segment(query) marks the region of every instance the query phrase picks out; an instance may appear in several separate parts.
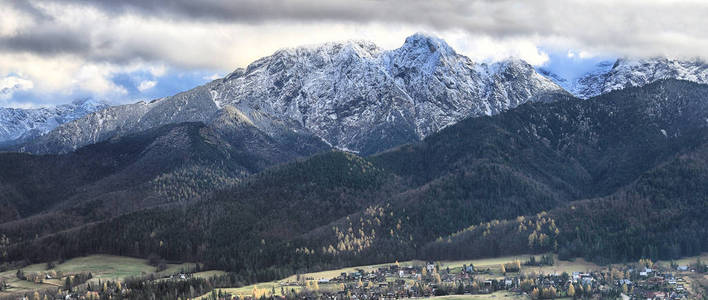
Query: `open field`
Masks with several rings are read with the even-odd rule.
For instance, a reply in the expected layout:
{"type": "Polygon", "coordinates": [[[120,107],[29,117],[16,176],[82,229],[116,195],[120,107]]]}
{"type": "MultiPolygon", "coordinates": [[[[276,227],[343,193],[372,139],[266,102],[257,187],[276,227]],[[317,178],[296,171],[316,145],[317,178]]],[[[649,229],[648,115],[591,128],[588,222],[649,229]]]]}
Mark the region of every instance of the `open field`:
{"type": "Polygon", "coordinates": [[[441,261],[439,262],[442,268],[459,268],[464,265],[468,265],[473,264],[477,268],[491,268],[489,269],[499,268],[501,264],[506,263],[512,262],[517,259],[523,262],[529,259],[530,255],[520,255],[518,256],[511,256],[494,258],[480,259],[469,260],[451,261],[441,261]]]}
{"type": "MultiPolygon", "coordinates": [[[[531,255],[522,255],[518,256],[513,256],[494,258],[453,261],[438,261],[442,268],[459,268],[465,265],[473,264],[476,268],[482,268],[499,269],[501,264],[512,262],[517,259],[521,260],[522,262],[528,259],[531,255]]],[[[333,270],[322,271],[302,274],[302,277],[316,279],[327,278],[327,279],[335,277],[345,272],[349,273],[361,269],[367,271],[371,271],[383,266],[388,266],[394,263],[388,263],[362,266],[350,267],[333,270]]],[[[407,261],[399,262],[400,266],[420,265],[426,263],[419,260],[413,260],[411,261],[407,261]]],[[[292,282],[296,280],[296,276],[294,275],[281,280],[281,282],[292,282]]]]}
{"type": "MultiPolygon", "coordinates": [[[[103,255],[91,255],[93,256],[82,257],[68,260],[61,264],[57,264],[52,270],[67,273],[91,272],[95,278],[118,279],[124,279],[131,276],[139,276],[154,272],[155,268],[147,264],[147,260],[127,257],[103,255]]],[[[29,265],[21,269],[26,273],[39,272],[48,271],[46,263],[29,265]]],[[[5,278],[14,277],[17,270],[10,270],[0,274],[0,278],[5,278]]]]}
{"type": "MultiPolygon", "coordinates": [[[[435,300],[490,300],[488,299],[502,300],[506,299],[511,300],[518,300],[525,299],[523,300],[529,299],[528,297],[511,293],[504,291],[501,291],[489,294],[473,295],[456,295],[442,296],[432,297],[428,299],[435,300]]],[[[559,297],[555,299],[560,299],[559,297]]]]}
{"type": "MultiPolygon", "coordinates": [[[[452,268],[450,269],[460,268],[464,265],[473,265],[478,269],[485,269],[489,268],[493,271],[500,271],[501,264],[513,262],[518,259],[523,263],[532,255],[520,255],[518,256],[512,256],[493,258],[453,261],[439,261],[441,268],[452,268]]],[[[532,267],[522,266],[523,272],[549,273],[576,272],[582,272],[601,269],[602,267],[580,258],[573,261],[560,261],[556,259],[554,266],[532,267]]],[[[354,272],[358,269],[362,269],[368,272],[383,266],[390,266],[392,263],[381,264],[351,267],[325,271],[301,274],[303,278],[321,279],[323,278],[330,279],[339,275],[345,272],[347,273],[354,272]]],[[[415,260],[411,261],[398,262],[401,266],[418,265],[424,264],[424,261],[415,260]]],[[[296,276],[294,275],[279,281],[280,282],[292,282],[296,281],[296,276]]],[[[695,258],[686,258],[689,260],[695,261],[695,258]]],[[[536,255],[538,259],[541,255],[536,255]]]]}
{"type": "Polygon", "coordinates": [[[0,296],[1,295],[18,292],[26,292],[41,289],[49,288],[53,288],[56,286],[45,283],[41,284],[37,284],[29,281],[20,280],[16,278],[14,279],[10,279],[5,282],[11,287],[5,291],[0,292],[0,296]]]}
{"type": "Polygon", "coordinates": [[[598,265],[591,262],[588,262],[581,258],[578,258],[573,261],[561,261],[556,259],[553,266],[543,266],[539,267],[527,266],[522,266],[522,271],[528,273],[533,272],[537,273],[552,274],[559,274],[565,272],[569,273],[576,272],[583,272],[594,271],[603,269],[603,267],[598,265]]]}
{"type": "MultiPolygon", "coordinates": [[[[702,253],[700,256],[688,257],[675,260],[673,261],[678,265],[686,265],[695,264],[697,259],[700,258],[703,263],[708,262],[708,253],[702,253]]],[[[659,261],[658,263],[666,264],[670,264],[672,262],[670,261],[659,261]]]]}
{"type": "MultiPolygon", "coordinates": [[[[146,259],[106,255],[93,255],[71,259],[57,265],[51,270],[63,272],[65,274],[72,274],[84,272],[91,272],[95,282],[99,279],[119,280],[123,280],[129,277],[148,275],[155,272],[155,267],[149,265],[146,259]]],[[[60,286],[63,285],[63,280],[58,279],[46,280],[46,282],[39,284],[23,280],[16,279],[17,268],[0,273],[0,280],[4,280],[12,287],[6,292],[21,292],[44,288],[60,286]]],[[[158,276],[165,276],[183,270],[188,270],[196,265],[192,263],[187,263],[183,264],[169,264],[167,269],[155,274],[158,276]]],[[[21,269],[26,273],[43,272],[48,271],[46,263],[29,265],[21,269]]]]}
{"type": "Polygon", "coordinates": [[[226,272],[218,270],[213,270],[209,271],[206,271],[194,273],[191,275],[196,278],[202,278],[207,279],[211,277],[224,275],[227,274],[226,272]]]}
{"type": "MultiPolygon", "coordinates": [[[[237,295],[240,297],[249,296],[253,295],[255,286],[257,289],[261,290],[267,295],[271,295],[274,288],[275,290],[275,295],[281,295],[281,285],[277,282],[267,282],[259,284],[246,286],[238,288],[218,288],[217,291],[219,290],[225,293],[229,293],[233,295],[237,295]]],[[[292,289],[298,292],[303,288],[299,286],[284,286],[283,288],[288,292],[292,289]]],[[[212,293],[207,293],[199,297],[194,299],[205,299],[212,293]]],[[[321,288],[328,289],[327,287],[322,287],[325,285],[321,285],[321,288]]]]}

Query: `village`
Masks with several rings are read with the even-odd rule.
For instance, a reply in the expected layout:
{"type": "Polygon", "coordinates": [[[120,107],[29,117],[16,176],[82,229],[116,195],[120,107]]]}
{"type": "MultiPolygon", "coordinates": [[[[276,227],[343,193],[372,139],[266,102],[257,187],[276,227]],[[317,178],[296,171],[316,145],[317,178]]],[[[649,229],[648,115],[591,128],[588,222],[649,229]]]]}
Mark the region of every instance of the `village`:
{"type": "Polygon", "coordinates": [[[499,264],[497,268],[478,268],[473,265],[464,265],[454,268],[442,266],[434,262],[415,264],[405,264],[395,263],[370,270],[356,269],[350,272],[343,272],[333,278],[319,278],[297,275],[294,281],[283,281],[268,289],[260,289],[256,284],[250,295],[234,295],[227,292],[214,291],[210,298],[225,299],[263,299],[267,298],[284,299],[392,299],[430,297],[453,295],[501,295],[515,299],[554,299],[558,298],[575,299],[701,299],[705,294],[705,290],[692,290],[688,275],[707,272],[706,265],[699,260],[693,264],[679,265],[674,263],[664,264],[655,264],[649,259],[630,264],[608,266],[601,270],[583,272],[539,273],[526,271],[541,266],[551,266],[555,263],[551,255],[537,259],[532,256],[527,261],[515,260],[507,263],[499,264]]]}
{"type": "Polygon", "coordinates": [[[364,300],[414,298],[429,298],[462,300],[470,299],[706,299],[706,282],[708,267],[700,257],[673,262],[653,262],[646,258],[633,263],[601,266],[578,259],[574,261],[558,261],[555,255],[513,257],[451,262],[433,262],[415,261],[356,267],[313,273],[296,274],[281,280],[240,287],[231,287],[217,284],[218,278],[226,273],[219,271],[201,271],[185,265],[172,265],[166,272],[151,274],[143,278],[131,277],[124,282],[93,278],[90,272],[35,271],[26,273],[19,269],[14,275],[18,281],[12,284],[18,286],[22,282],[41,283],[48,287],[45,291],[24,293],[14,297],[0,297],[0,299],[115,299],[130,295],[131,289],[135,284],[156,283],[175,283],[171,286],[186,286],[190,291],[185,299],[227,299],[250,300],[322,299],[335,300],[345,299],[364,300]],[[191,290],[195,283],[203,284],[201,289],[191,290]]]}

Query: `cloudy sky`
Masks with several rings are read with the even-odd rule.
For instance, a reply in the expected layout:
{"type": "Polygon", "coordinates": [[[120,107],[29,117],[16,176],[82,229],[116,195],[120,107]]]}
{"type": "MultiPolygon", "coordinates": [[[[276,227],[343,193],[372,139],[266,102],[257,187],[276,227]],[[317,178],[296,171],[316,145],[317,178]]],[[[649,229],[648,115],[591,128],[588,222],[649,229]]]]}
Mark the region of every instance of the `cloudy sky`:
{"type": "Polygon", "coordinates": [[[224,75],[280,48],[352,39],[370,40],[385,48],[397,48],[411,33],[424,32],[444,38],[453,48],[477,61],[492,61],[511,56],[519,57],[536,66],[544,66],[570,73],[618,56],[643,57],[659,55],[708,59],[708,0],[524,0],[390,0],[205,0],[201,1],[185,0],[64,0],[60,1],[0,0],[0,106],[31,107],[60,104],[87,97],[121,103],[170,95],[224,75]]]}

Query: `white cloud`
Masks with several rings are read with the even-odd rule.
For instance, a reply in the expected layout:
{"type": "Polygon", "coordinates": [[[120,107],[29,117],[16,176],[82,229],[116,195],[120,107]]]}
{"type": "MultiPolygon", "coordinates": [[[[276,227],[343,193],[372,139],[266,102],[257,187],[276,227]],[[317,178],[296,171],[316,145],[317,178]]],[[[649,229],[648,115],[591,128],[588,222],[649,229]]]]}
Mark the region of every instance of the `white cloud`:
{"type": "Polygon", "coordinates": [[[152,64],[138,62],[121,65],[115,63],[86,61],[71,55],[51,56],[47,57],[26,53],[19,54],[15,53],[0,53],[0,76],[7,76],[11,74],[21,74],[22,78],[32,82],[32,92],[37,95],[50,95],[40,99],[28,99],[42,105],[53,105],[68,102],[73,100],[74,95],[80,94],[85,96],[89,95],[97,98],[122,102],[131,102],[135,100],[124,98],[128,93],[125,88],[114,83],[112,79],[116,74],[129,73],[139,71],[144,71],[151,74],[164,74],[165,70],[152,64]]]}
{"type": "Polygon", "coordinates": [[[543,65],[550,57],[540,49],[575,49],[567,55],[582,59],[597,55],[697,57],[708,59],[708,17],[708,2],[699,0],[627,0],[621,1],[599,0],[534,0],[524,1],[502,0],[439,1],[415,0],[361,1],[299,0],[175,1],[169,6],[152,1],[31,1],[24,7],[0,0],[0,76],[20,73],[35,84],[34,89],[39,91],[69,93],[79,90],[105,96],[126,95],[126,90],[110,81],[115,74],[139,70],[161,78],[170,68],[210,70],[217,74],[224,74],[284,47],[352,39],[370,40],[387,49],[399,47],[408,35],[420,31],[438,35],[459,52],[477,61],[493,61],[515,56],[535,65],[543,65]]]}
{"type": "Polygon", "coordinates": [[[15,76],[8,76],[0,79],[0,99],[6,100],[11,98],[15,92],[20,91],[24,91],[31,90],[34,86],[33,82],[29,80],[15,76]]]}
{"type": "Polygon", "coordinates": [[[34,24],[32,17],[26,13],[22,11],[15,8],[7,3],[0,1],[0,11],[2,11],[2,16],[0,19],[0,36],[9,36],[13,35],[18,34],[19,29],[28,27],[34,24]]]}
{"type": "Polygon", "coordinates": [[[157,83],[157,81],[151,80],[143,80],[145,81],[141,81],[137,87],[138,90],[142,92],[150,89],[154,87],[157,83]]]}

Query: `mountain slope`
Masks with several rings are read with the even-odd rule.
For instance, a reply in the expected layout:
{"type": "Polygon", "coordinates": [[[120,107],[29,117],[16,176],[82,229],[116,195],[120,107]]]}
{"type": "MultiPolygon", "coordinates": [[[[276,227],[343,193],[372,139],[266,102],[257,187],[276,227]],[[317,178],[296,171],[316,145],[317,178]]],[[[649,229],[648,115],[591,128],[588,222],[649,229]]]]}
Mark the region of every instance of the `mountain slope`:
{"type": "Polygon", "coordinates": [[[708,65],[699,59],[689,60],[670,59],[663,57],[655,57],[657,58],[636,59],[620,58],[613,63],[603,62],[598,64],[596,69],[577,78],[562,78],[547,70],[540,69],[541,73],[561,86],[577,97],[585,99],[600,95],[615,90],[636,86],[642,86],[662,79],[674,79],[685,80],[703,84],[708,83],[708,65]]]}
{"type": "Polygon", "coordinates": [[[333,152],[271,169],[186,207],[141,211],[66,232],[29,239],[14,235],[13,259],[46,260],[59,255],[40,250],[50,246],[72,255],[100,252],[146,256],[154,252],[167,259],[182,260],[201,258],[209,266],[242,272],[266,280],[303,269],[417,258],[471,258],[475,256],[550,251],[583,255],[582,249],[595,249],[593,260],[635,259],[650,242],[662,246],[681,245],[678,253],[707,250],[708,245],[683,246],[687,236],[704,234],[701,223],[694,218],[705,210],[705,187],[700,184],[707,175],[703,163],[708,126],[708,86],[683,81],[665,80],[641,87],[619,90],[585,101],[564,96],[550,103],[529,103],[494,116],[467,119],[431,135],[419,143],[403,146],[365,159],[352,154],[333,152]],[[612,224],[616,217],[631,226],[629,231],[612,224]],[[461,247],[445,246],[459,239],[461,247]],[[685,224],[677,232],[670,224],[685,224]],[[119,238],[105,242],[105,234],[119,238]],[[678,237],[672,241],[665,238],[673,234],[678,237]],[[653,215],[652,208],[660,211],[661,215],[653,215]]]}
{"type": "MultiPolygon", "coordinates": [[[[217,116],[220,127],[210,127],[200,123],[185,123],[166,125],[135,134],[118,137],[79,149],[73,153],[58,155],[32,155],[21,153],[0,153],[0,164],[3,170],[0,174],[0,195],[4,195],[2,199],[4,222],[36,216],[40,218],[55,218],[57,213],[74,215],[73,220],[91,221],[159,205],[175,203],[185,203],[198,200],[215,190],[235,184],[248,175],[258,172],[269,166],[311,155],[329,147],[318,139],[307,135],[294,134],[275,140],[241,119],[227,108],[217,116]]],[[[28,233],[33,230],[25,228],[28,233]]]]}
{"type": "Polygon", "coordinates": [[[18,146],[14,149],[31,153],[66,153],[77,149],[83,146],[107,140],[114,136],[135,133],[164,125],[185,122],[205,122],[211,119],[216,115],[217,107],[208,97],[208,92],[202,87],[198,87],[187,93],[182,93],[163,99],[158,99],[149,103],[141,102],[131,104],[115,106],[87,115],[74,121],[61,125],[52,131],[29,142],[18,146]]]}
{"type": "Polygon", "coordinates": [[[32,109],[22,109],[0,108],[0,144],[18,143],[16,140],[27,140],[46,133],[60,125],[80,118],[88,114],[107,108],[107,104],[89,100],[78,100],[69,104],[61,105],[55,107],[32,109]]]}
{"type": "Polygon", "coordinates": [[[217,111],[228,106],[235,108],[242,116],[260,130],[275,138],[294,130],[319,137],[334,147],[367,154],[378,152],[400,144],[419,140],[464,118],[498,113],[528,101],[540,101],[565,92],[551,81],[536,73],[532,67],[523,61],[510,60],[490,65],[474,63],[466,57],[458,54],[443,41],[436,38],[418,34],[407,38],[402,48],[386,51],[366,42],[330,43],[315,47],[284,49],[254,62],[245,69],[238,69],[226,77],[174,96],[156,100],[150,103],[140,103],[111,108],[64,125],[44,136],[22,146],[19,150],[34,153],[64,153],[85,145],[105,140],[116,134],[131,133],[166,124],[191,121],[213,123],[217,111]]]}
{"type": "Polygon", "coordinates": [[[656,260],[669,260],[681,257],[697,255],[708,249],[708,233],[706,220],[708,195],[705,183],[708,178],[708,135],[704,132],[695,137],[699,146],[688,148],[662,162],[656,167],[642,174],[636,181],[612,194],[604,197],[575,201],[541,214],[508,220],[484,223],[472,226],[428,244],[423,249],[423,256],[430,258],[462,259],[475,256],[510,255],[525,253],[557,252],[561,259],[579,257],[604,263],[631,260],[641,257],[656,260]],[[545,237],[539,240],[542,233],[545,237]]]}

